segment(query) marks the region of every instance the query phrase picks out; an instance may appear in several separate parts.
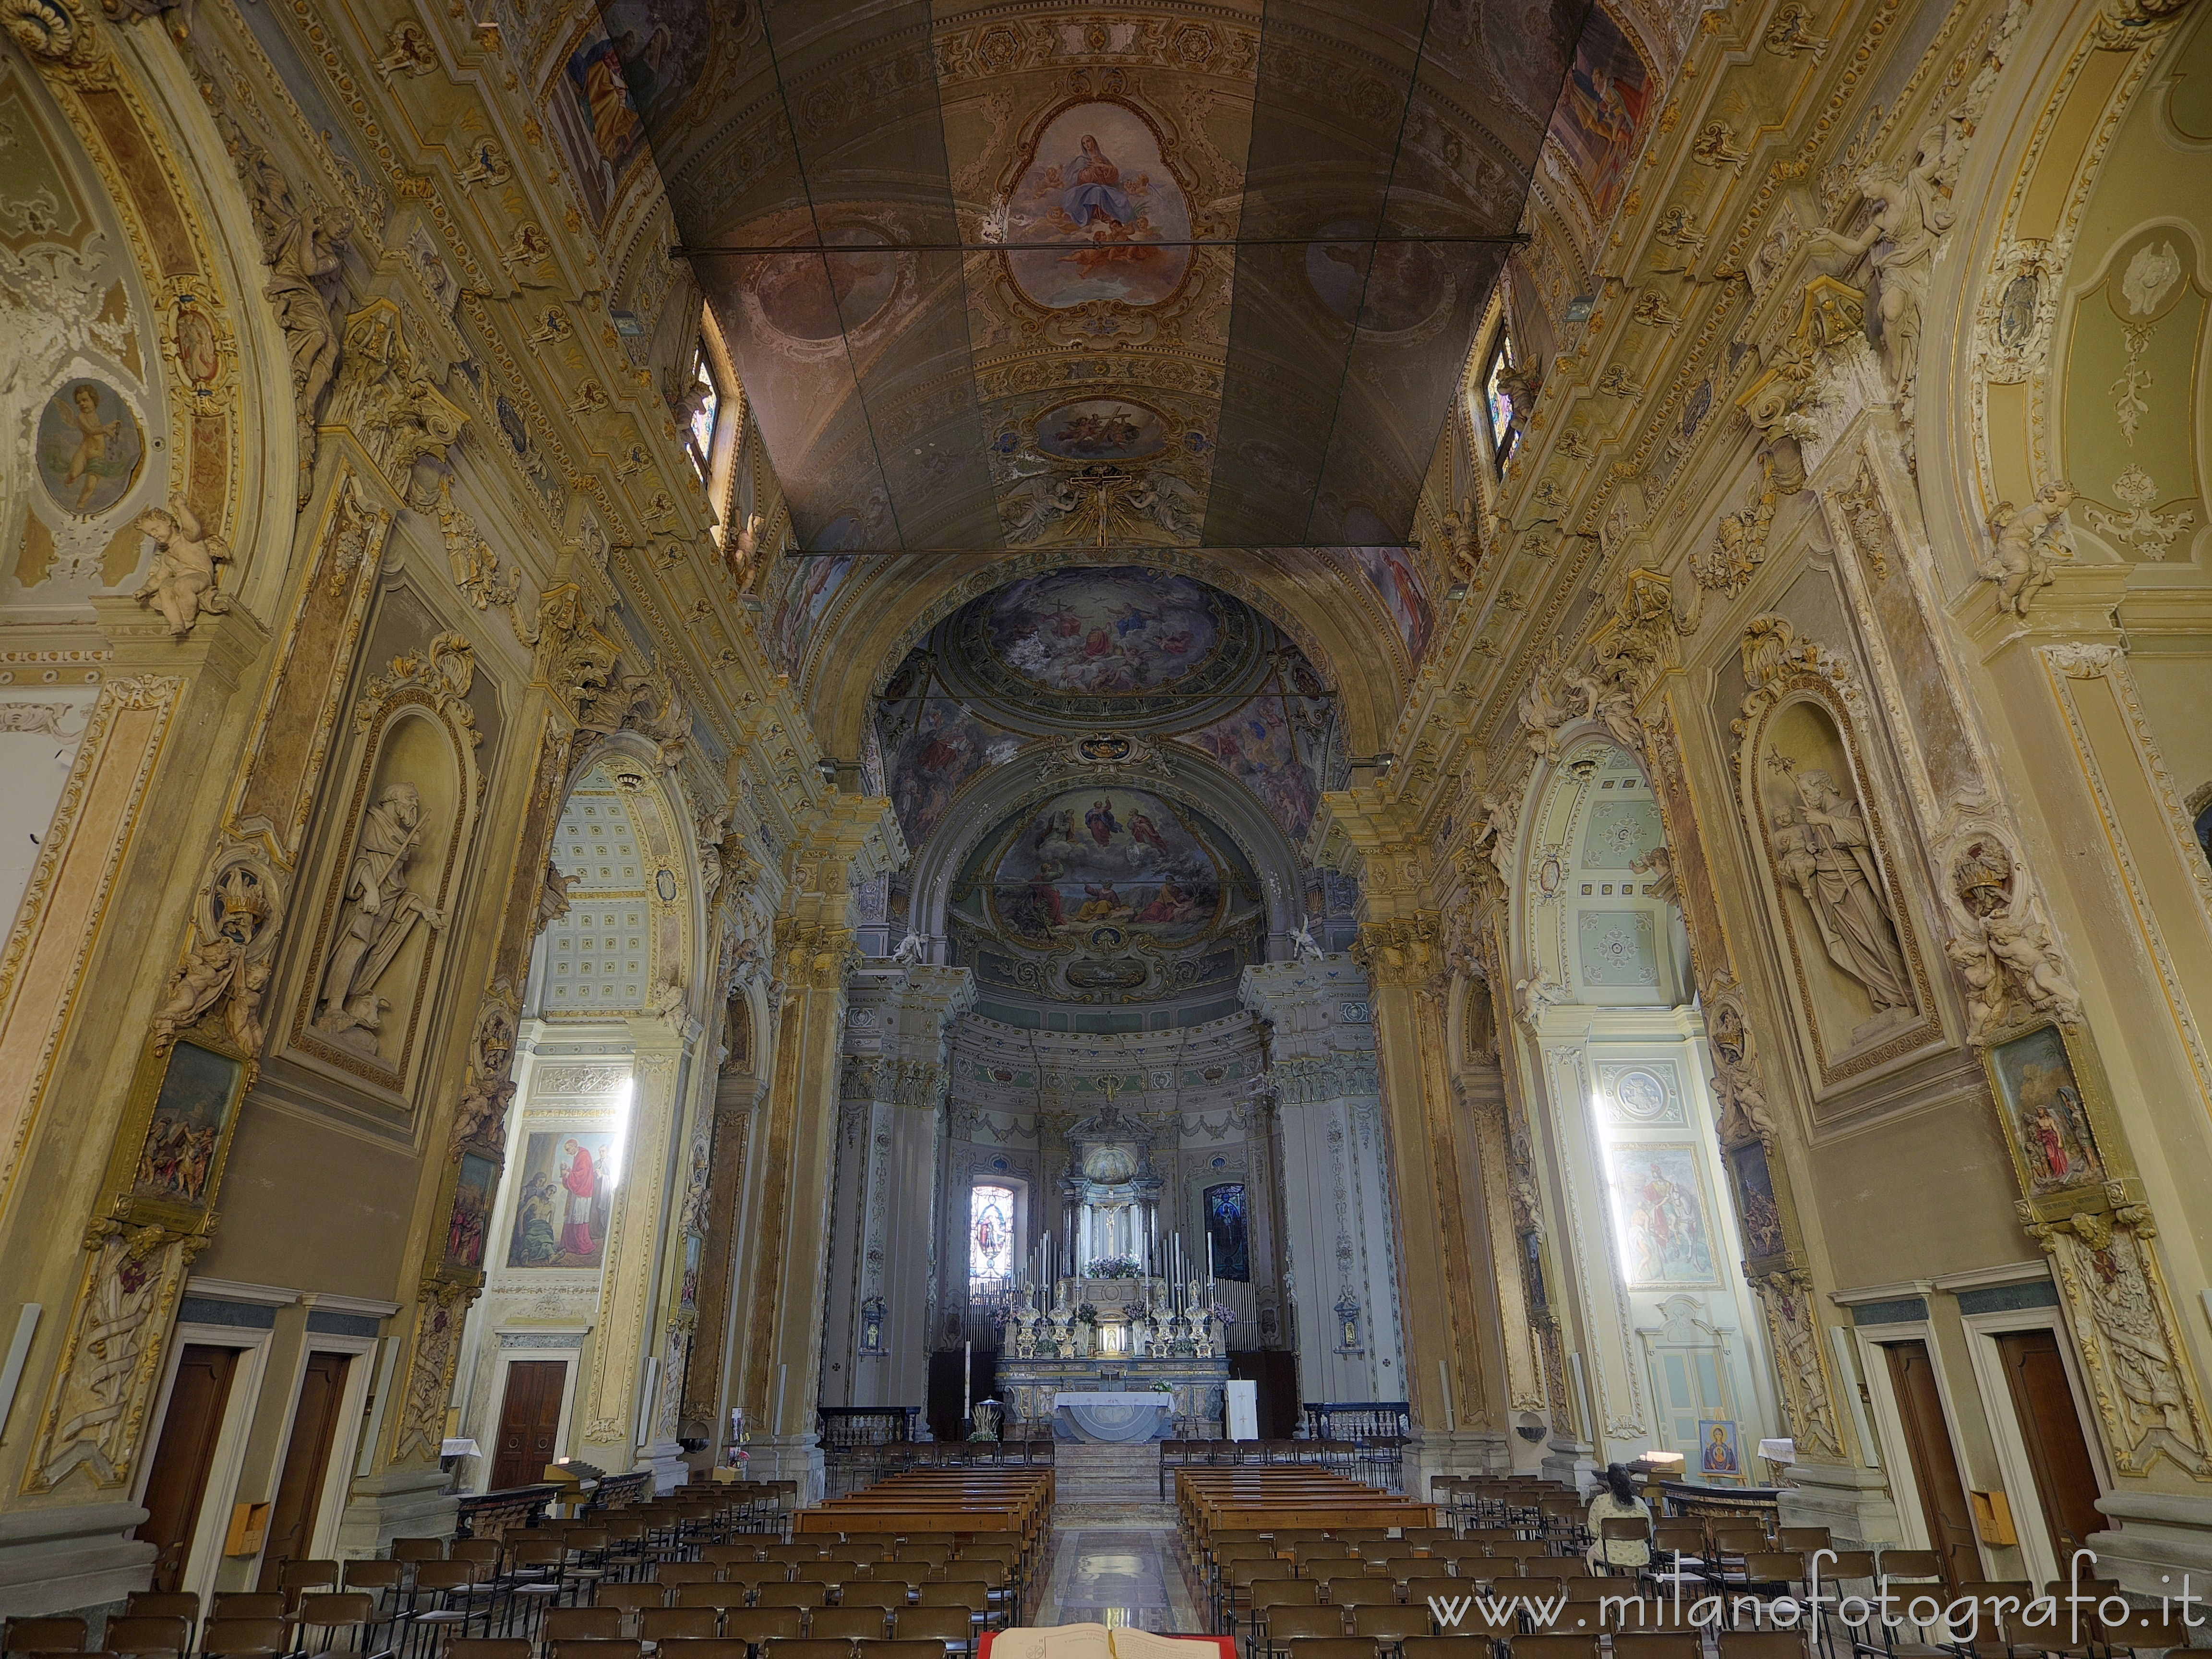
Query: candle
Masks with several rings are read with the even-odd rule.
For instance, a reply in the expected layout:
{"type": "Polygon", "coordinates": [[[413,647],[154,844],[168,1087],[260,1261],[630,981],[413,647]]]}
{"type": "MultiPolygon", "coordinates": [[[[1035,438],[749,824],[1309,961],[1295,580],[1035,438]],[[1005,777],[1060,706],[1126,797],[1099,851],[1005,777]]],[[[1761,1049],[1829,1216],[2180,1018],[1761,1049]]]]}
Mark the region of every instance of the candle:
{"type": "Polygon", "coordinates": [[[972,1378],[972,1340],[963,1343],[963,1385],[962,1420],[964,1426],[969,1419],[971,1410],[970,1391],[972,1378]]]}
{"type": "Polygon", "coordinates": [[[780,1364],[778,1372],[777,1389],[774,1415],[771,1425],[771,1436],[781,1433],[782,1429],[785,1396],[788,1367],[787,1364],[780,1364]]]}

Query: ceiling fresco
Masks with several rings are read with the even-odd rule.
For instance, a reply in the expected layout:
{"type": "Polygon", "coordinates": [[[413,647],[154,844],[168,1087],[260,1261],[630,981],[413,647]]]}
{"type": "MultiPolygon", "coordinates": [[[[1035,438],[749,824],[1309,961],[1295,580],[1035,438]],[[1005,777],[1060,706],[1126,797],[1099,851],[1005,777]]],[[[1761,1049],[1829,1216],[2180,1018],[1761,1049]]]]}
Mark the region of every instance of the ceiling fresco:
{"type": "Polygon", "coordinates": [[[983,984],[1070,1002],[1131,1002],[1185,995],[1234,978],[1247,963],[1259,959],[1262,910],[1260,886],[1248,861],[1221,828],[1192,807],[1147,790],[1093,785],[1059,794],[1010,817],[977,842],[957,884],[949,916],[956,963],[971,965],[983,984]]]}
{"type": "Polygon", "coordinates": [[[1241,600],[1186,575],[1130,566],[1077,567],[1018,580],[970,600],[914,649],[884,687],[876,719],[889,791],[910,848],[919,848],[945,820],[968,781],[1068,729],[1154,732],[1200,750],[1255,793],[1294,843],[1305,835],[1327,776],[1340,783],[1346,763],[1334,735],[1334,704],[1325,684],[1299,648],[1241,600]]]}
{"type": "MultiPolygon", "coordinates": [[[[579,84],[592,143],[619,148],[641,125],[665,181],[679,239],[730,344],[805,549],[996,550],[1031,545],[1291,547],[1404,543],[1476,320],[1520,220],[1532,170],[1583,25],[1586,0],[1529,6],[1511,18],[1447,0],[1288,0],[1089,15],[938,8],[914,0],[860,7],[751,5],[702,26],[686,0],[611,0],[599,59],[643,76],[643,93],[579,84]],[[697,64],[694,91],[677,96],[672,76],[697,64]]],[[[1612,82],[1594,82],[1601,119],[1620,119],[1612,82]]]]}

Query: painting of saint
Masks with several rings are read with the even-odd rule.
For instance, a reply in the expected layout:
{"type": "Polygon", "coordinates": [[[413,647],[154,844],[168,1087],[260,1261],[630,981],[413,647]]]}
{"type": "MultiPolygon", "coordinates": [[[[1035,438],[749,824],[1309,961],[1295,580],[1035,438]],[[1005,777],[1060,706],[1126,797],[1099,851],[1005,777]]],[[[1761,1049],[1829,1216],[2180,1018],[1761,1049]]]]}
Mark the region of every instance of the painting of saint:
{"type": "Polygon", "coordinates": [[[466,1152],[462,1157],[449,1226],[445,1265],[471,1269],[480,1267],[483,1263],[486,1230],[499,1168],[490,1158],[466,1152]]]}
{"type": "Polygon", "coordinates": [[[50,495],[64,511],[79,517],[94,517],[118,503],[134,484],[145,454],[138,420],[114,388],[95,380],[78,379],[65,382],[47,402],[38,424],[41,478],[50,495]]]}
{"type": "Polygon", "coordinates": [[[2032,1194],[2039,1196],[2104,1180],[2104,1172],[2078,1082],[2057,1028],[2046,1025],[1992,1050],[1990,1056],[2007,1110],[2014,1123],[2032,1194]]]}
{"type": "Polygon", "coordinates": [[[1249,1284],[1250,1274],[1245,1187],[1241,1182],[1209,1186],[1203,1193],[1210,1265],[1216,1279],[1249,1284]]]}
{"type": "Polygon", "coordinates": [[[548,114],[580,185],[593,222],[603,222],[633,164],[646,152],[649,128],[672,109],[703,65],[711,26],[703,0],[617,0],[601,11],[587,10],[589,22],[568,52],[561,79],[564,91],[548,99],[548,114]]]}
{"type": "Polygon", "coordinates": [[[1649,73],[1636,49],[1603,8],[1592,8],[1580,38],[1571,70],[1554,112],[1549,132],[1567,153],[1589,191],[1599,228],[1608,223],[1623,194],[1650,112],[1649,73]]]}
{"type": "Polygon", "coordinates": [[[1432,612],[1425,586],[1406,549],[1380,546],[1354,546],[1346,549],[1382,600],[1405,644],[1410,661],[1419,663],[1432,625],[1432,612]]]}
{"type": "Polygon", "coordinates": [[[1115,461],[1142,459],[1158,453],[1165,445],[1167,427],[1163,416],[1149,408],[1121,399],[1094,398],[1060,405],[1039,416],[1036,423],[1036,446],[1047,453],[1069,460],[1115,461]]]}
{"type": "Polygon", "coordinates": [[[1109,795],[1084,793],[1060,796],[1043,808],[1004,847],[990,889],[1000,922],[1018,937],[1041,944],[1081,937],[1090,929],[1106,925],[1168,944],[1182,944],[1206,933],[1224,911],[1226,889],[1217,858],[1173,806],[1147,793],[1118,791],[1109,795]]]}
{"type": "MultiPolygon", "coordinates": [[[[848,554],[787,560],[791,574],[787,577],[781,606],[775,619],[774,634],[783,671],[796,677],[801,673],[812,633],[854,567],[854,560],[848,554]]],[[[851,544],[858,534],[857,516],[847,513],[834,520],[824,534],[825,545],[851,544]]]]}
{"type": "Polygon", "coordinates": [[[1626,1278],[1633,1285],[1652,1286],[1715,1283],[1715,1261],[1694,1153],[1686,1146],[1669,1145],[1619,1146],[1610,1150],[1612,1194],[1626,1278]]]}
{"type": "Polygon", "coordinates": [[[989,596],[984,629],[988,647],[1012,674],[1044,690],[1069,693],[1131,694],[1162,689],[1199,670],[1214,656],[1221,639],[1222,621],[1213,597],[1205,586],[1189,578],[1128,567],[1063,570],[1018,581],[989,596]]]}
{"type": "Polygon", "coordinates": [[[532,1132],[528,1135],[518,1177],[517,1197],[506,1264],[508,1268],[594,1269],[602,1265],[611,1210],[614,1137],[606,1132],[532,1132]]]}
{"type": "Polygon", "coordinates": [[[1085,100],[1066,106],[1045,123],[1007,199],[1008,242],[1052,245],[1006,254],[1016,284],[1034,303],[1057,309],[1101,301],[1148,307],[1171,296],[1182,280],[1192,256],[1189,247],[1158,245],[1187,242],[1190,235],[1189,213],[1182,185],[1166,162],[1158,131],[1133,106],[1114,100],[1085,100]]]}
{"type": "Polygon", "coordinates": [[[204,1207],[216,1153],[231,1112],[242,1068],[239,1061],[190,1042],[179,1041],[173,1048],[155,1101],[131,1190],[131,1196],[204,1207]]]}

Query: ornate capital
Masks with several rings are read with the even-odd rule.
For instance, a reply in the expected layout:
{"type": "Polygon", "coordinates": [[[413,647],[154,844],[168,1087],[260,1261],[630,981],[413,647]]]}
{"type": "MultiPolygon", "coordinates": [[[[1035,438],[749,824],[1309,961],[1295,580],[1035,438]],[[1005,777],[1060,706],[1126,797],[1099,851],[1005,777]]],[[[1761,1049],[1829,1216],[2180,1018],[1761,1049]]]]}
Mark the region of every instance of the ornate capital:
{"type": "Polygon", "coordinates": [[[1371,983],[1378,988],[1396,988],[1426,989],[1440,984],[1448,969],[1441,939],[1441,918],[1432,911],[1362,925],[1349,954],[1368,971],[1371,983]]]}
{"type": "Polygon", "coordinates": [[[775,930],[776,975],[788,991],[837,989],[861,957],[854,928],[784,921],[775,930]]]}

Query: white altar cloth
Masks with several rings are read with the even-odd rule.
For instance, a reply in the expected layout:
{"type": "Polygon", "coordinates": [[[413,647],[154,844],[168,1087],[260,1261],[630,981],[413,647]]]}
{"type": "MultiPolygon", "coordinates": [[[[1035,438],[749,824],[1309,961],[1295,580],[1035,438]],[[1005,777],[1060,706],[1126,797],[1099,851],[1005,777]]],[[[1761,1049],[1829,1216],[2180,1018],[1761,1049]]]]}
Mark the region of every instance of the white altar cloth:
{"type": "Polygon", "coordinates": [[[1080,1437],[1096,1442],[1133,1443],[1152,1439],[1158,1431],[1164,1416],[1173,1409],[1173,1395],[1155,1390],[1138,1391],[1061,1391],[1054,1395],[1054,1410],[1065,1410],[1080,1437]]]}

